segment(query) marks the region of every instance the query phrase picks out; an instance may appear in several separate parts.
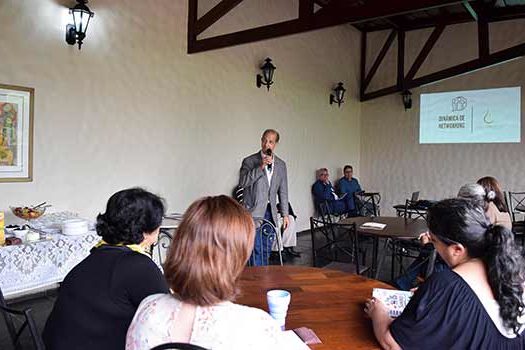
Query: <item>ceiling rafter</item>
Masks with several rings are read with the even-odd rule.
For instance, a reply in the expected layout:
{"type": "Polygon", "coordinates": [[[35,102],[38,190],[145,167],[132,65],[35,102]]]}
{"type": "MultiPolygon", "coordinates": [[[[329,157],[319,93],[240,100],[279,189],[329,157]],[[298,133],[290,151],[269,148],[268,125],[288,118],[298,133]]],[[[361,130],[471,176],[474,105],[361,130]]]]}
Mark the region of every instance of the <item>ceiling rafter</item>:
{"type": "Polygon", "coordinates": [[[197,20],[195,32],[198,35],[215,23],[226,14],[234,8],[244,0],[223,0],[215,6],[199,19],[197,20]]]}
{"type": "MultiPolygon", "coordinates": [[[[345,1],[333,0],[313,14],[313,0],[300,0],[298,15],[296,19],[281,22],[203,39],[196,38],[200,33],[225,15],[241,1],[238,0],[223,0],[204,16],[204,22],[194,16],[188,16],[188,33],[193,34],[188,36],[188,53],[194,53],[252,42],[334,26],[346,23],[357,23],[379,18],[384,18],[411,12],[461,3],[461,0],[419,0],[415,1],[397,0],[370,0],[365,2],[345,1]]],[[[189,8],[198,8],[198,0],[189,0],[189,8]]]]}
{"type": "Polygon", "coordinates": [[[425,44],[416,58],[410,69],[404,79],[412,80],[417,73],[419,69],[426,59],[437,41],[445,29],[445,25],[440,25],[435,27],[433,31],[430,35],[425,44]]]}
{"type": "Polygon", "coordinates": [[[363,91],[365,91],[378,69],[383,60],[391,46],[393,41],[398,33],[394,30],[392,30],[386,40],[383,46],[375,60],[370,70],[366,76],[362,84],[361,89],[363,91]]]}
{"type": "MultiPolygon", "coordinates": [[[[431,17],[433,18],[415,19],[410,21],[406,21],[398,25],[406,31],[409,31],[423,29],[434,27],[439,24],[444,24],[449,25],[466,23],[474,21],[471,15],[467,13],[457,13],[453,14],[444,12],[439,16],[431,17]]],[[[491,8],[487,13],[487,20],[489,23],[517,19],[521,19],[525,18],[525,5],[519,5],[506,8],[491,8]]],[[[371,27],[363,28],[363,30],[370,32],[387,30],[393,28],[389,23],[384,25],[378,25],[371,27]]],[[[444,7],[441,11],[446,11],[444,7]]]]}
{"type": "MultiPolygon", "coordinates": [[[[390,94],[399,93],[405,90],[414,88],[470,72],[514,59],[525,55],[525,43],[519,44],[509,48],[492,53],[490,53],[489,46],[489,29],[488,22],[484,21],[482,16],[482,20],[478,21],[478,58],[416,78],[415,77],[419,69],[426,60],[439,37],[446,27],[445,25],[436,26],[407,74],[403,72],[405,59],[404,44],[398,41],[397,84],[369,92],[365,91],[367,86],[361,84],[360,95],[360,100],[365,101],[390,94]]],[[[362,50],[366,50],[366,33],[362,34],[362,50]]],[[[366,66],[366,62],[361,62],[361,69],[366,66]]],[[[361,58],[366,59],[362,51],[361,58]]],[[[361,77],[365,74],[362,70],[361,77]]]]}

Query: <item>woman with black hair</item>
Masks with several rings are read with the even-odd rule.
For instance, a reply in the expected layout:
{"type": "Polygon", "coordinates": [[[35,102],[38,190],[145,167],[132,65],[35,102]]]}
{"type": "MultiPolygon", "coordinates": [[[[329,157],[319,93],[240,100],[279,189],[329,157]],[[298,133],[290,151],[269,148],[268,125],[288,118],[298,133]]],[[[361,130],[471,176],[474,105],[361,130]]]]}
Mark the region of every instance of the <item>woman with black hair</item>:
{"type": "Polygon", "coordinates": [[[525,345],[525,338],[522,334],[524,327],[524,305],[523,297],[525,277],[524,261],[513,241],[513,236],[503,226],[491,226],[482,208],[471,201],[459,198],[441,201],[429,209],[428,218],[431,239],[437,251],[451,269],[433,274],[416,292],[400,317],[394,320],[389,317],[385,306],[382,302],[374,298],[367,301],[365,311],[372,319],[375,334],[382,347],[386,349],[419,349],[423,347],[433,349],[523,349],[525,345]]]}
{"type": "Polygon", "coordinates": [[[59,350],[82,349],[111,350],[124,348],[127,330],[139,305],[144,298],[152,294],[169,292],[166,282],[160,270],[147,254],[150,246],[156,242],[165,208],[160,197],[139,188],[132,188],[115,193],[108,201],[105,214],[98,214],[96,229],[102,240],[91,250],[91,254],[68,273],[60,288],[59,294],[45,327],[43,335],[47,349],[59,350]]]}

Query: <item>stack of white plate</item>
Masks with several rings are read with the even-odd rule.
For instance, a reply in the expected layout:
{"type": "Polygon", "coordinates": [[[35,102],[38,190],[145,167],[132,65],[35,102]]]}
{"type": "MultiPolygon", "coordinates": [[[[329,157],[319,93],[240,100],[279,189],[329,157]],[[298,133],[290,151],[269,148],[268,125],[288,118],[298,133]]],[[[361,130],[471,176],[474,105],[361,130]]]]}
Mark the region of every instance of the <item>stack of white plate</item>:
{"type": "Polygon", "coordinates": [[[70,219],[68,220],[64,220],[62,224],[62,234],[67,235],[77,235],[84,234],[88,232],[88,223],[86,220],[78,219],[70,219]]]}

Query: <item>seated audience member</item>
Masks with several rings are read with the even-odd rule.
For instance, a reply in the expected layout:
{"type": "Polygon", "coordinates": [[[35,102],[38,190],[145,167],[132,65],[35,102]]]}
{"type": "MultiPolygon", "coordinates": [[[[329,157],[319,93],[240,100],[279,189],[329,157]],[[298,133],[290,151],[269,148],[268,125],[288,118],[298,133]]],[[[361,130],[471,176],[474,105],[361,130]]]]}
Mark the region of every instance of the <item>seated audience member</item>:
{"type": "Polygon", "coordinates": [[[105,214],[98,214],[96,226],[97,234],[103,238],[91,251],[90,255],[71,270],[62,283],[57,300],[45,326],[43,337],[47,349],[60,350],[82,349],[111,350],[124,348],[126,340],[126,332],[141,301],[149,295],[160,293],[170,293],[167,284],[160,270],[147,253],[158,237],[160,226],[164,212],[164,205],[159,197],[140,188],[132,188],[115,193],[108,201],[105,214]]]}
{"type": "Polygon", "coordinates": [[[479,184],[468,184],[463,186],[462,186],[458,193],[458,197],[470,199],[482,207],[491,224],[504,226],[510,230],[512,229],[512,222],[508,213],[500,211],[494,202],[496,201],[496,192],[492,190],[488,190],[479,184]]]}
{"type": "Polygon", "coordinates": [[[169,342],[182,342],[189,343],[209,349],[284,349],[283,334],[275,321],[263,310],[232,303],[237,293],[237,282],[246,264],[253,247],[255,232],[253,220],[248,212],[232,199],[226,196],[202,198],[193,203],[186,212],[170,247],[165,266],[165,276],[174,295],[159,294],[148,297],[140,305],[128,331],[126,345],[126,350],[144,350],[169,342]]]}
{"type": "MultiPolygon", "coordinates": [[[[501,225],[511,230],[512,226],[509,213],[500,212],[494,203],[496,200],[496,192],[490,189],[488,191],[478,184],[468,184],[461,187],[457,196],[461,198],[469,199],[484,210],[491,224],[497,225],[501,225]]],[[[423,247],[419,255],[410,266],[405,274],[396,279],[394,283],[399,289],[408,290],[413,287],[417,276],[427,269],[427,265],[425,261],[427,259],[433,248],[427,233],[420,236],[423,247]]],[[[446,268],[439,256],[435,264],[434,271],[440,271],[446,268]]],[[[496,187],[491,184],[489,188],[499,188],[499,183],[496,187]]],[[[500,189],[501,198],[504,196],[500,189]]],[[[480,181],[487,178],[483,178],[478,181],[480,181]]],[[[502,204],[501,200],[499,203],[502,204]]]]}
{"type": "MultiPolygon", "coordinates": [[[[282,238],[283,250],[285,256],[293,258],[301,256],[300,252],[296,251],[294,247],[297,245],[296,219],[297,217],[294,212],[291,204],[289,201],[289,224],[282,234],[282,238]]],[[[275,240],[272,247],[272,252],[277,252],[278,248],[275,240]]],[[[282,212],[280,207],[280,203],[278,203],[277,206],[279,214],[283,213],[282,212]]]]}
{"type": "Polygon", "coordinates": [[[486,210],[486,213],[490,220],[494,224],[499,224],[504,226],[512,230],[512,221],[508,212],[508,209],[505,203],[505,200],[503,192],[499,183],[495,178],[490,176],[485,177],[481,178],[476,182],[484,188],[487,195],[488,202],[488,206],[486,210]]]}
{"type": "Polygon", "coordinates": [[[317,171],[318,180],[312,185],[312,191],[317,209],[322,213],[321,206],[323,203],[327,203],[330,214],[346,214],[350,212],[350,196],[346,195],[339,197],[336,193],[329,179],[329,174],[327,168],[322,168],[317,171]]]}
{"type": "Polygon", "coordinates": [[[523,335],[524,310],[525,306],[523,299],[525,277],[525,266],[523,258],[513,242],[513,237],[508,230],[502,226],[490,224],[482,208],[471,201],[462,198],[442,200],[430,208],[428,214],[428,223],[431,239],[439,254],[452,269],[433,274],[417,290],[402,314],[395,320],[389,317],[386,307],[381,301],[373,298],[367,301],[364,311],[371,317],[375,335],[384,349],[419,349],[423,346],[430,349],[524,349],[525,339],[523,335]]]}
{"type": "MultiPolygon", "coordinates": [[[[399,289],[407,291],[417,286],[418,281],[418,277],[426,278],[425,274],[427,270],[429,262],[429,259],[435,248],[430,240],[429,232],[422,233],[418,239],[421,244],[421,249],[418,256],[410,265],[406,270],[406,272],[395,279],[393,283],[399,289]]],[[[434,262],[434,266],[432,272],[438,272],[449,268],[438,255],[434,262]]]]}
{"type": "Polygon", "coordinates": [[[343,170],[344,176],[339,180],[337,184],[338,190],[340,195],[344,195],[346,194],[349,198],[349,206],[351,211],[355,211],[356,209],[354,195],[354,193],[359,192],[363,192],[357,179],[353,177],[353,167],[349,165],[345,165],[343,170]]]}

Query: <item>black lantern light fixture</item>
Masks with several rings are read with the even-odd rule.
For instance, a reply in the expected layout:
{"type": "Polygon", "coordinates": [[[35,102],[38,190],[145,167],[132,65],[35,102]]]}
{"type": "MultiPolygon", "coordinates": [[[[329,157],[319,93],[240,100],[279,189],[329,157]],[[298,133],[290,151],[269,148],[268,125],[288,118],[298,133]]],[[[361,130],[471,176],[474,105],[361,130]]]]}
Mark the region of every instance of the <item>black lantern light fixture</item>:
{"type": "Polygon", "coordinates": [[[412,96],[411,98],[412,93],[407,89],[406,89],[401,93],[402,97],[403,103],[405,110],[411,109],[412,105],[412,96]]]}
{"type": "Polygon", "coordinates": [[[74,24],[68,24],[66,27],[66,41],[69,45],[73,45],[77,43],[80,51],[84,38],[85,38],[90,19],[94,16],[94,13],[86,6],[87,0],[77,0],[77,4],[74,8],[70,8],[68,13],[72,14],[74,24]]]}
{"type": "Polygon", "coordinates": [[[264,85],[266,86],[268,91],[269,91],[270,87],[274,82],[273,81],[273,75],[276,68],[271,62],[273,61],[269,58],[265,58],[265,62],[260,68],[262,71],[262,76],[261,74],[257,74],[256,80],[256,84],[258,88],[259,88],[264,85]]]}
{"type": "Polygon", "coordinates": [[[335,94],[330,94],[330,104],[337,103],[339,107],[343,102],[344,104],[344,95],[346,91],[346,90],[343,86],[343,82],[339,82],[335,88],[333,90],[335,94]]]}

